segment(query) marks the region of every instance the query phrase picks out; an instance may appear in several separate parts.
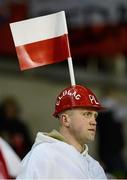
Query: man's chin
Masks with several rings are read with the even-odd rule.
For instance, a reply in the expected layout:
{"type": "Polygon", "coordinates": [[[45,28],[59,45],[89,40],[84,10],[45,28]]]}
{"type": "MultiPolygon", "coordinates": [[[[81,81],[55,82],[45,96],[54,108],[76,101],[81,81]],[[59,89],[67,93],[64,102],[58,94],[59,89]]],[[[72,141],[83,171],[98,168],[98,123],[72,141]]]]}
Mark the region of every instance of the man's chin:
{"type": "Polygon", "coordinates": [[[92,142],[96,139],[94,138],[96,137],[92,136],[87,139],[88,143],[91,142],[92,142]]]}

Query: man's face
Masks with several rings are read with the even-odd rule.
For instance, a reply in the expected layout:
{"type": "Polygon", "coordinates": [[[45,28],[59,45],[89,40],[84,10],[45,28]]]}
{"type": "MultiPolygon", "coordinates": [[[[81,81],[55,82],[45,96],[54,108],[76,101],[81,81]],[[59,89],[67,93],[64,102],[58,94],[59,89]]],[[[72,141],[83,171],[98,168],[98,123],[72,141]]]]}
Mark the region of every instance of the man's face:
{"type": "Polygon", "coordinates": [[[83,145],[84,144],[94,140],[96,132],[96,120],[98,113],[96,111],[88,109],[82,108],[77,108],[69,111],[72,111],[70,112],[68,117],[69,119],[69,130],[70,132],[73,136],[79,143],[83,145]]]}

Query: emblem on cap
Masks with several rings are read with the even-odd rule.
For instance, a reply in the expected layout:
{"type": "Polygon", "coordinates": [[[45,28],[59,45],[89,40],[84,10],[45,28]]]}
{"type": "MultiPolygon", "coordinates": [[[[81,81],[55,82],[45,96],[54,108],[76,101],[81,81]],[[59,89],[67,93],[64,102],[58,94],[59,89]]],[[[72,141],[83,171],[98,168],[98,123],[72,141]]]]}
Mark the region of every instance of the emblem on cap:
{"type": "Polygon", "coordinates": [[[60,102],[64,96],[70,96],[75,98],[75,100],[79,100],[81,97],[80,93],[79,95],[75,90],[71,91],[73,90],[67,90],[63,91],[63,92],[57,99],[56,106],[59,106],[60,102]]]}

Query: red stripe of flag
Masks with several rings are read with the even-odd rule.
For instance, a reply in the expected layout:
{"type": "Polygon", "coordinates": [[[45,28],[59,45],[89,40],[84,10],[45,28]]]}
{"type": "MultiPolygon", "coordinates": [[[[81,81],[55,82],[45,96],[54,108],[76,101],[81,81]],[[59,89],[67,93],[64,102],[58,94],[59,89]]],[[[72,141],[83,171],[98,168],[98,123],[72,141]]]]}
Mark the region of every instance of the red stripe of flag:
{"type": "Polygon", "coordinates": [[[64,60],[71,56],[70,51],[68,39],[68,35],[66,34],[64,34],[64,35],[46,40],[44,40],[28,44],[26,44],[21,46],[17,46],[16,49],[20,65],[21,70],[29,69],[31,68],[40,66],[48,64],[56,63],[64,60]]]}

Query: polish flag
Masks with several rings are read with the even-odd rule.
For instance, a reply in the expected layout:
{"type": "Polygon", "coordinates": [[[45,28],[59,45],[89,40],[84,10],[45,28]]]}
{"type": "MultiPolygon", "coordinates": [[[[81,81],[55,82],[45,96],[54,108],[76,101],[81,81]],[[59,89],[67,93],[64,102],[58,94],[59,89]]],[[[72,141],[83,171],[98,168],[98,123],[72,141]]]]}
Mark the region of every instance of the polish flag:
{"type": "Polygon", "coordinates": [[[43,16],[26,20],[13,23],[10,24],[10,26],[16,50],[21,70],[24,70],[40,66],[59,62],[71,57],[71,55],[69,45],[68,34],[66,22],[65,13],[66,12],[62,11],[57,13],[45,16],[43,16]]]}
{"type": "Polygon", "coordinates": [[[0,149],[0,179],[8,179],[9,177],[6,165],[3,155],[0,149]]]}

